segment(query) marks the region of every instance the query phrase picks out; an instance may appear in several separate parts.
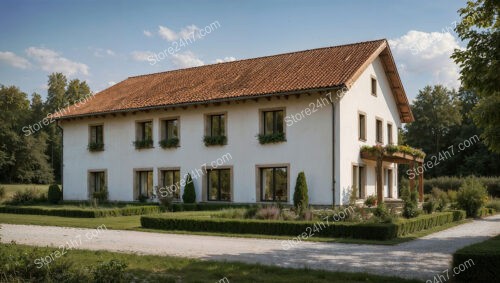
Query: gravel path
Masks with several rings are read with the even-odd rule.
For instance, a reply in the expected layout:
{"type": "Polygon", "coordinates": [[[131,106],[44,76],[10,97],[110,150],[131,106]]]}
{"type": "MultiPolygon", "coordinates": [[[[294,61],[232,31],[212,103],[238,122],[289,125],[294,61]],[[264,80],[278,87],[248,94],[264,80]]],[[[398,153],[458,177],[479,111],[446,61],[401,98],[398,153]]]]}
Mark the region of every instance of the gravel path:
{"type": "Polygon", "coordinates": [[[304,267],[334,271],[365,272],[382,275],[389,275],[409,278],[430,279],[449,267],[452,253],[461,247],[485,240],[490,237],[500,234],[500,214],[451,228],[413,241],[391,246],[303,242],[288,250],[283,249],[282,241],[276,240],[187,235],[111,230],[102,230],[46,226],[2,224],[1,241],[7,243],[13,240],[20,244],[57,247],[71,240],[77,243],[75,249],[103,250],[143,254],[179,256],[209,260],[235,261],[273,265],[284,267],[304,267]]]}

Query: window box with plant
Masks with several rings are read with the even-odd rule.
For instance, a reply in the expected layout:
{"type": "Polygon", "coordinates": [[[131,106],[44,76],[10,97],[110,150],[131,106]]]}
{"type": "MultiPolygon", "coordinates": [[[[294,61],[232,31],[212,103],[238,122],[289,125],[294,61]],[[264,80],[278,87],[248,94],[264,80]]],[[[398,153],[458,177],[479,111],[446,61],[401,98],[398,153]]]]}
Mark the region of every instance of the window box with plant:
{"type": "Polygon", "coordinates": [[[87,149],[91,152],[95,152],[102,151],[104,150],[103,133],[103,125],[92,125],[94,126],[90,126],[89,131],[90,135],[89,136],[89,140],[87,149]]]}
{"type": "Polygon", "coordinates": [[[286,141],[286,136],[284,130],[284,110],[281,109],[279,110],[262,111],[262,120],[261,133],[257,135],[260,144],[277,143],[286,141]]]}
{"type": "Polygon", "coordinates": [[[146,121],[142,122],[137,122],[136,125],[136,139],[133,143],[136,149],[140,149],[153,148],[152,127],[152,121],[146,121]]]}
{"type": "Polygon", "coordinates": [[[214,115],[206,115],[206,133],[203,139],[205,146],[227,145],[226,126],[226,114],[216,114],[214,115]]]}
{"type": "Polygon", "coordinates": [[[180,142],[179,135],[179,119],[177,118],[171,119],[173,118],[169,119],[163,120],[161,122],[161,138],[162,138],[159,143],[160,146],[165,149],[178,147],[180,142]]]}

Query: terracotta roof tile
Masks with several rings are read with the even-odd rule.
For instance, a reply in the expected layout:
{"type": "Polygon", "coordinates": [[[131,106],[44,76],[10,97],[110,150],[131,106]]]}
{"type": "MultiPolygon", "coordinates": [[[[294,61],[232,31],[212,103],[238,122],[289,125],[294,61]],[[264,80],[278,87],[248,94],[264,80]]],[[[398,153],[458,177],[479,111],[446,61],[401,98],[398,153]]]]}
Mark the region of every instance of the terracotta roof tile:
{"type": "Polygon", "coordinates": [[[223,63],[131,77],[102,91],[94,96],[91,100],[77,108],[73,108],[65,114],[60,114],[58,118],[65,118],[95,114],[166,106],[173,105],[198,103],[243,97],[247,97],[311,89],[329,88],[344,85],[360,70],[374,54],[387,46],[386,40],[377,40],[365,42],[289,53],[223,63]]]}

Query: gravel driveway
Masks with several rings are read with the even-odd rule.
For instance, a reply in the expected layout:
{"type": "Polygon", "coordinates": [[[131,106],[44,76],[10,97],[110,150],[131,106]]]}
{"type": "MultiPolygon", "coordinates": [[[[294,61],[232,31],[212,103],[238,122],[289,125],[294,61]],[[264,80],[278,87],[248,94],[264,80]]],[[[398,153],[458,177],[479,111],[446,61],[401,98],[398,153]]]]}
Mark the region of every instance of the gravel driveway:
{"type": "Polygon", "coordinates": [[[280,240],[236,238],[156,233],[131,231],[105,230],[98,231],[90,229],[44,226],[3,224],[0,231],[1,241],[7,243],[13,240],[20,244],[57,247],[70,240],[83,239],[78,249],[102,250],[155,255],[171,255],[209,260],[234,261],[291,267],[304,267],[334,271],[365,272],[382,275],[390,275],[408,278],[430,279],[449,267],[452,253],[461,247],[485,240],[500,233],[500,214],[451,228],[413,241],[391,246],[304,242],[291,249],[284,250],[280,240]],[[96,236],[91,235],[92,230],[96,236]]]}

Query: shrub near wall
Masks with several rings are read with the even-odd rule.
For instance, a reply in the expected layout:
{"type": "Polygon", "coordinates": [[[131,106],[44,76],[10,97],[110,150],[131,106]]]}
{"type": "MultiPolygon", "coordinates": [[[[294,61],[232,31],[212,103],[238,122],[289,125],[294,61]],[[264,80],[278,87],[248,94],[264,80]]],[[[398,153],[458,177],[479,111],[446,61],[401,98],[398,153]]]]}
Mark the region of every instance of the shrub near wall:
{"type": "Polygon", "coordinates": [[[175,218],[175,215],[171,216],[145,216],[141,217],[141,227],[154,229],[205,232],[214,232],[244,234],[258,234],[275,235],[298,236],[305,232],[314,234],[314,236],[327,237],[353,238],[375,240],[387,240],[435,227],[465,218],[465,212],[444,212],[430,215],[426,215],[408,220],[401,220],[395,223],[357,223],[339,222],[327,224],[321,226],[316,222],[282,221],[274,221],[231,219],[204,219],[193,217],[175,218]],[[319,229],[312,231],[315,224],[319,229]]]}
{"type": "Polygon", "coordinates": [[[500,278],[500,269],[498,268],[500,265],[500,235],[499,235],[491,239],[480,243],[465,247],[455,252],[453,256],[453,267],[455,270],[460,272],[453,277],[457,282],[498,282],[498,278],[500,278]],[[471,266],[465,269],[463,263],[469,262],[471,266]],[[462,269],[459,269],[461,264],[462,269]]]}
{"type": "MultiPolygon", "coordinates": [[[[433,187],[435,187],[446,191],[451,190],[458,191],[462,184],[465,178],[453,177],[436,177],[438,178],[426,179],[424,182],[424,189],[425,193],[430,193],[433,187]]],[[[494,197],[500,198],[500,177],[478,177],[481,182],[485,185],[488,191],[488,194],[494,197]]]]}
{"type": "Polygon", "coordinates": [[[160,213],[161,211],[160,207],[156,206],[135,206],[119,208],[101,209],[91,209],[69,208],[57,208],[41,207],[19,206],[0,206],[0,213],[29,214],[67,217],[84,218],[95,218],[104,217],[123,216],[138,215],[160,213]]]}

